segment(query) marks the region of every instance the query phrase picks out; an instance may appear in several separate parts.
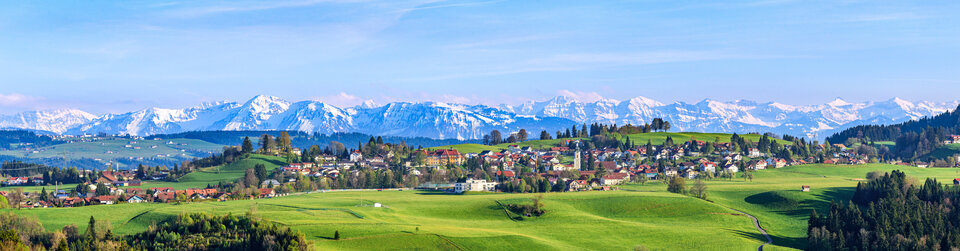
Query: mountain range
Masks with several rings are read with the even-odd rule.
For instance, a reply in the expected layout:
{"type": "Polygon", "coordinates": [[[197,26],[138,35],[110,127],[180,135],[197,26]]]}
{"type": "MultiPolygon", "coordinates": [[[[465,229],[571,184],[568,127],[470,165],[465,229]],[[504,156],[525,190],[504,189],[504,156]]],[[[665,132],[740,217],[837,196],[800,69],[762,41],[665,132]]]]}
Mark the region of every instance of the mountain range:
{"type": "Polygon", "coordinates": [[[775,102],[762,103],[745,100],[724,102],[707,99],[696,103],[675,102],[666,104],[643,96],[623,101],[604,99],[592,102],[581,102],[571,98],[560,96],[544,101],[532,101],[517,105],[471,105],[436,102],[397,102],[380,105],[369,102],[353,107],[339,107],[314,100],[290,102],[277,97],[261,95],[242,103],[234,102],[207,103],[183,109],[150,108],[126,113],[97,115],[74,109],[23,112],[11,115],[0,115],[0,128],[14,128],[69,135],[104,133],[137,135],[141,136],[189,131],[224,130],[293,130],[328,134],[338,132],[356,132],[375,135],[453,139],[477,139],[494,129],[504,132],[514,132],[522,128],[528,130],[534,137],[541,129],[552,133],[584,123],[628,124],[642,124],[658,116],[670,122],[674,131],[725,132],[769,132],[820,139],[840,130],[861,124],[890,124],[942,113],[957,107],[960,102],[912,102],[897,98],[875,102],[850,103],[839,98],[826,104],[801,106],[788,105],[775,102]]]}

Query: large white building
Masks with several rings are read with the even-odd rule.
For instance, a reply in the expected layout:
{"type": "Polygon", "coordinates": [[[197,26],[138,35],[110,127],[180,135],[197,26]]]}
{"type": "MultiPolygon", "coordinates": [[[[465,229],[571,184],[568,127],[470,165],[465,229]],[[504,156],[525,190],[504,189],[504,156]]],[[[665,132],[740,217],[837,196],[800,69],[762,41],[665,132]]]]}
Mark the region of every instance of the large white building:
{"type": "Polygon", "coordinates": [[[455,193],[462,193],[468,191],[485,191],[494,192],[495,188],[498,183],[496,182],[489,182],[485,180],[477,180],[472,178],[467,180],[463,183],[455,183],[455,193]]]}

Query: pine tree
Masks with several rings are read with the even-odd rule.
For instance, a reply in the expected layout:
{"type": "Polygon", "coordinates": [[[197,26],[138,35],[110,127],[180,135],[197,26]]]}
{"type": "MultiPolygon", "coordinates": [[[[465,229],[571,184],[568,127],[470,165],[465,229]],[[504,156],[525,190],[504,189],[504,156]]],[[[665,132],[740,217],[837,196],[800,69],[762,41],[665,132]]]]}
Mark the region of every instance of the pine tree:
{"type": "Polygon", "coordinates": [[[241,151],[243,153],[248,154],[253,152],[253,146],[251,141],[250,141],[249,137],[245,137],[242,144],[241,151]]]}

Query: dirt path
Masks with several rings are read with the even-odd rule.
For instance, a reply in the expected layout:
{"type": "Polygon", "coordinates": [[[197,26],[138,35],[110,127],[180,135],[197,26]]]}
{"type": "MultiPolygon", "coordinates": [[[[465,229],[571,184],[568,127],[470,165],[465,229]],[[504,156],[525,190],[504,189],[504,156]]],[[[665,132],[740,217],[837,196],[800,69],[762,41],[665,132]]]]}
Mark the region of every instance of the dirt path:
{"type": "Polygon", "coordinates": [[[765,243],[760,245],[758,249],[758,251],[762,251],[764,246],[765,245],[772,244],[772,239],[767,233],[760,225],[758,219],[752,215],[749,214],[742,211],[731,208],[728,209],[730,209],[737,212],[747,216],[752,219],[753,222],[755,226],[758,230],[767,240],[765,243]]]}

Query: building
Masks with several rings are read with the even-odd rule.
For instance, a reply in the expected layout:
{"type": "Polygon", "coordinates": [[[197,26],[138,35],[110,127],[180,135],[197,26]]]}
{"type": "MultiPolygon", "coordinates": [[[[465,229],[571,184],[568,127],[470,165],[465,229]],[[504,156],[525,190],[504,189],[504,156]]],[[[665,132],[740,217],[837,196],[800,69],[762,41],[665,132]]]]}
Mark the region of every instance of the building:
{"type": "Polygon", "coordinates": [[[629,180],[630,176],[629,173],[611,173],[613,174],[606,175],[602,177],[602,181],[603,185],[607,186],[612,185],[617,185],[624,182],[629,180]]]}
{"type": "Polygon", "coordinates": [[[459,165],[463,164],[465,160],[462,154],[460,154],[458,150],[452,149],[438,149],[440,150],[430,151],[426,152],[426,164],[430,166],[445,166],[449,164],[459,165]]]}
{"type": "Polygon", "coordinates": [[[468,191],[483,191],[494,192],[496,188],[497,182],[489,182],[485,180],[477,180],[471,178],[462,183],[456,183],[454,189],[455,193],[462,193],[468,191]]]}
{"type": "Polygon", "coordinates": [[[810,186],[808,185],[803,185],[802,188],[802,192],[809,192],[810,190],[810,186]]]}
{"type": "Polygon", "coordinates": [[[350,154],[349,159],[352,162],[358,162],[363,160],[363,156],[361,152],[358,150],[356,150],[350,154]]]}

